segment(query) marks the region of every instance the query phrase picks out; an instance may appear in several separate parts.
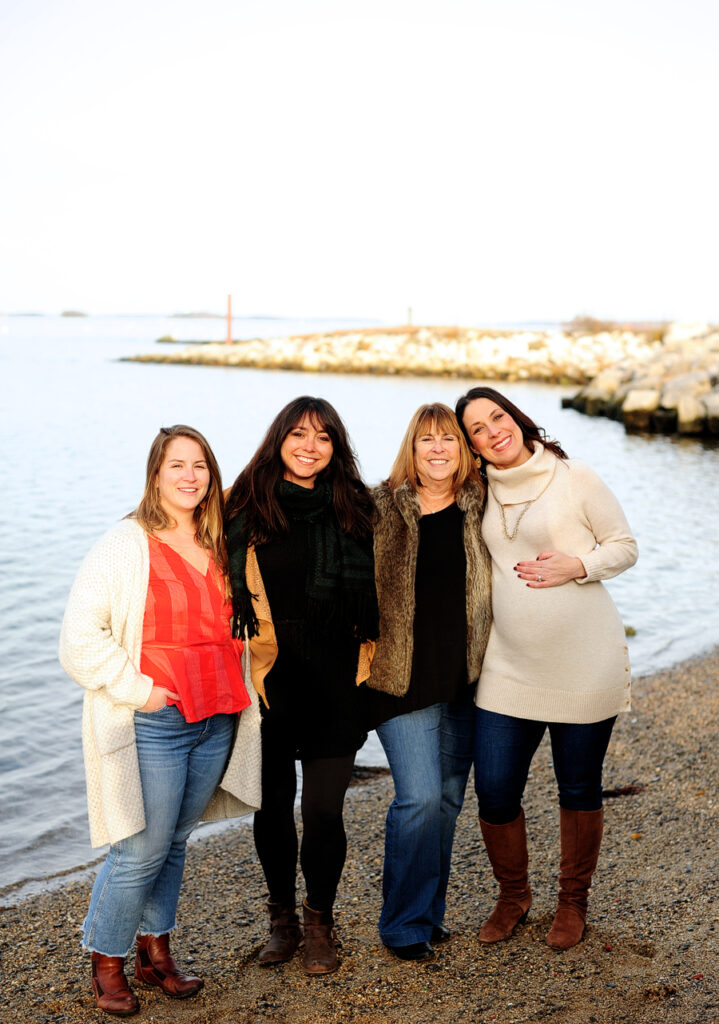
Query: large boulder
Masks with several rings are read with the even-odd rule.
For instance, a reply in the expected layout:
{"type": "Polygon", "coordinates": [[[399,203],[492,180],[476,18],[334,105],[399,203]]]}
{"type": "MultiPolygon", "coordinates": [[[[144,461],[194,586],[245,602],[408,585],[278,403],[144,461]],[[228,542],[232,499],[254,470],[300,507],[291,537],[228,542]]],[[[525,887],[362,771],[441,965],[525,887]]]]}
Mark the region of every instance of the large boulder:
{"type": "Polygon", "coordinates": [[[671,324],[664,334],[664,344],[668,346],[673,344],[704,337],[712,332],[709,324],[705,322],[684,323],[676,322],[671,324]]]}
{"type": "Polygon", "coordinates": [[[698,397],[711,390],[711,379],[709,373],[705,370],[680,374],[669,378],[665,383],[661,396],[661,406],[668,409],[678,409],[680,398],[686,395],[698,397]]]}
{"type": "Polygon", "coordinates": [[[626,378],[626,374],[617,369],[607,369],[602,372],[581,391],[585,413],[592,416],[605,414],[608,405],[612,403],[615,393],[626,378]]]}
{"type": "Polygon", "coordinates": [[[699,435],[705,431],[707,416],[707,408],[703,401],[693,395],[685,394],[680,397],[677,407],[678,432],[683,435],[699,435]]]}
{"type": "Polygon", "coordinates": [[[706,409],[707,415],[706,422],[709,433],[715,436],[719,436],[719,388],[702,396],[702,402],[706,409]]]}
{"type": "Polygon", "coordinates": [[[634,389],[629,391],[622,405],[622,420],[627,431],[649,431],[651,427],[652,416],[660,405],[660,389],[653,389],[634,389]]]}

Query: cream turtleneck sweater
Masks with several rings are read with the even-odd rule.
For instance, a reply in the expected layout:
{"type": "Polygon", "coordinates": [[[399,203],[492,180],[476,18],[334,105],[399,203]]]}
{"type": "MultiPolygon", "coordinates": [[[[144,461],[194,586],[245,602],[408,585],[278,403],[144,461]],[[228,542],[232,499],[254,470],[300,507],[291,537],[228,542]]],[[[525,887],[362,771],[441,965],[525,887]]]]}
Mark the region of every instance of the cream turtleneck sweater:
{"type": "Polygon", "coordinates": [[[623,625],[612,600],[600,581],[617,575],[635,563],[638,549],[623,513],[612,492],[589,467],[577,460],[561,460],[538,444],[532,456],[523,466],[500,470],[488,465],[489,494],[481,532],[492,557],[493,624],[476,695],[477,706],[495,712],[539,721],[585,723],[599,721],[630,709],[630,669],[623,625]],[[554,588],[529,589],[512,569],[518,561],[535,559],[541,551],[556,550],[582,559],[587,577],[554,588]],[[508,540],[504,530],[498,502],[504,506],[508,540]],[[525,502],[531,503],[517,523],[525,502]]]}

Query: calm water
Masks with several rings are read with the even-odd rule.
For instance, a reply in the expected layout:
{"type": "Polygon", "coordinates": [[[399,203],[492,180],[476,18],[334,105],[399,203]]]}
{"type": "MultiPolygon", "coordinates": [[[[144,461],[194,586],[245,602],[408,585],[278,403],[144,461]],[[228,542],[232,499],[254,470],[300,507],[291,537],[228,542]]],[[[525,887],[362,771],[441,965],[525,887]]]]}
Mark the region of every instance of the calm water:
{"type": "MultiPolygon", "coordinates": [[[[185,338],[223,338],[223,322],[154,318],[0,318],[0,366],[3,396],[1,415],[6,498],[0,507],[1,564],[0,593],[0,770],[2,774],[0,862],[0,900],[17,898],[16,883],[32,879],[44,880],[96,858],[88,843],[80,737],[81,690],[64,675],[56,659],[57,639],[66,597],[77,567],[94,540],[135,505],[141,492],[148,445],[159,426],[185,421],[207,434],[229,484],[254,450],[269,421],[285,402],[301,393],[320,394],[336,404],[350,429],[367,481],[376,482],[387,473],[410,415],[421,402],[440,399],[450,404],[472,382],[445,379],[324,376],[231,369],[121,363],[118,357],[151,349],[156,338],[168,333],[185,338]]],[[[719,505],[719,449],[699,442],[627,436],[618,424],[559,409],[563,389],[538,385],[508,385],[504,390],[561,441],[569,453],[588,461],[618,494],[640,544],[640,563],[609,586],[625,623],[637,629],[629,644],[635,675],[665,666],[719,643],[715,574],[719,556],[716,510],[719,505]]],[[[235,336],[271,336],[350,323],[271,321],[235,321],[235,336]]],[[[376,764],[382,753],[371,741],[361,760],[376,764]]]]}

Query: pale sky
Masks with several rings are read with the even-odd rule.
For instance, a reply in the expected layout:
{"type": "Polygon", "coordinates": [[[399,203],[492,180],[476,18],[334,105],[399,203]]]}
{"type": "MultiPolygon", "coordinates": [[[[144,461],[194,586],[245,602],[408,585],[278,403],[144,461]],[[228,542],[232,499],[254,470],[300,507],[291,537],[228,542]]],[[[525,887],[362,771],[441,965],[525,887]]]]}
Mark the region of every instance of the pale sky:
{"type": "Polygon", "coordinates": [[[719,321],[719,130],[719,4],[711,0],[303,0],[0,0],[0,312],[81,310],[91,313],[223,311],[230,291],[237,315],[367,316],[402,323],[411,305],[415,322],[456,323],[564,319],[583,312],[606,317],[719,321]]]}

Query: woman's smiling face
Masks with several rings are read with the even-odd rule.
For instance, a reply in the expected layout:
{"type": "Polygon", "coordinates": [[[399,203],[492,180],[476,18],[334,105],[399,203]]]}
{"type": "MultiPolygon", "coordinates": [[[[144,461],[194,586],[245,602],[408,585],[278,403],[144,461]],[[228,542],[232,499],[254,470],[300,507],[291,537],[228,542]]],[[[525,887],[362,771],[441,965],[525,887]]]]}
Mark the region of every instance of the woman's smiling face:
{"type": "Polygon", "coordinates": [[[318,423],[314,422],[309,415],[305,414],[301,421],[286,435],[279,452],[284,466],[284,479],[308,489],[313,489],[317,477],[330,463],[333,453],[333,444],[329,433],[318,423]]]}
{"type": "Polygon", "coordinates": [[[474,399],[467,404],[462,417],[471,448],[486,461],[499,469],[512,468],[521,465],[530,458],[531,453],[524,443],[521,429],[511,415],[490,399],[482,397],[474,399]]]}
{"type": "Polygon", "coordinates": [[[163,461],[158,471],[156,480],[161,504],[166,513],[172,516],[182,515],[195,510],[207,493],[210,482],[210,471],[202,448],[196,440],[182,435],[171,440],[167,446],[163,461]]]}
{"type": "Polygon", "coordinates": [[[455,476],[460,466],[460,439],[454,433],[438,432],[437,425],[433,422],[427,430],[416,437],[414,444],[414,457],[415,467],[420,483],[425,486],[449,484],[455,476]]]}

